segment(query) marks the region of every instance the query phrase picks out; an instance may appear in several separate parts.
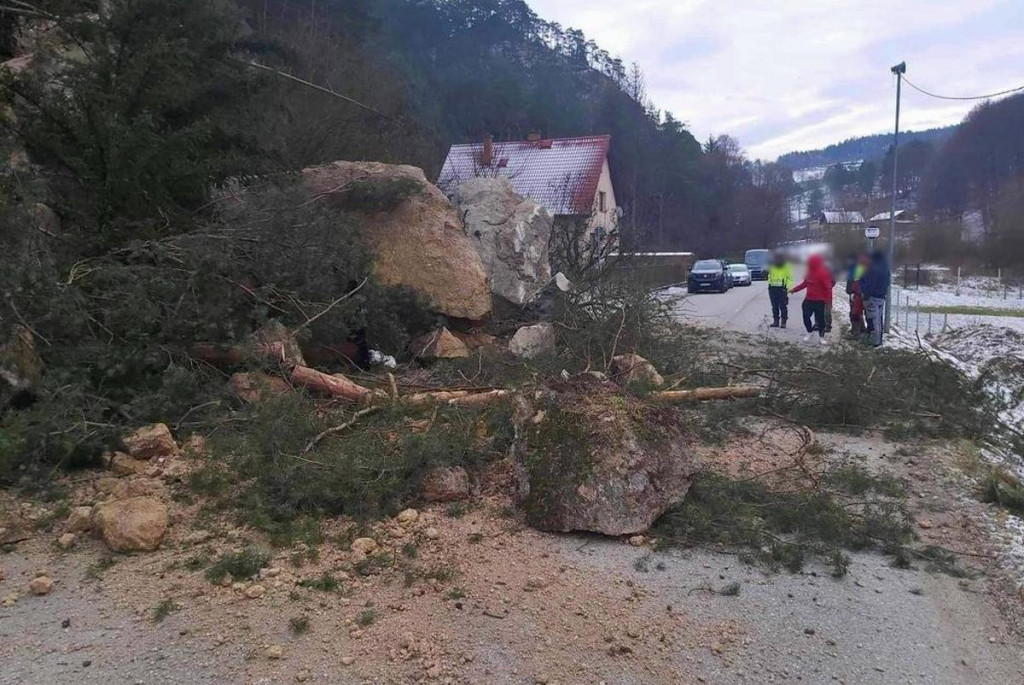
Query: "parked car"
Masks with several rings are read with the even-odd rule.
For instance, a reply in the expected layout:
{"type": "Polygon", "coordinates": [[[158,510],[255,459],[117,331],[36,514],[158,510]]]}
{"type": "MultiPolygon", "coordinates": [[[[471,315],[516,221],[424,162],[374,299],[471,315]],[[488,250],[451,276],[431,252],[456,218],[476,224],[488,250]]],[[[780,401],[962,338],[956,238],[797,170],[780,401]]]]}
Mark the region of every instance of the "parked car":
{"type": "Polygon", "coordinates": [[[735,286],[750,286],[752,283],[752,275],[750,270],[746,264],[742,263],[734,263],[728,265],[732,280],[732,284],[735,286]]]}
{"type": "Polygon", "coordinates": [[[750,272],[752,280],[767,280],[771,255],[769,250],[765,249],[752,249],[746,251],[744,261],[750,272]]]}
{"type": "Polygon", "coordinates": [[[691,269],[686,287],[689,293],[713,291],[724,293],[733,286],[732,276],[725,261],[718,259],[704,259],[696,262],[691,269]]]}

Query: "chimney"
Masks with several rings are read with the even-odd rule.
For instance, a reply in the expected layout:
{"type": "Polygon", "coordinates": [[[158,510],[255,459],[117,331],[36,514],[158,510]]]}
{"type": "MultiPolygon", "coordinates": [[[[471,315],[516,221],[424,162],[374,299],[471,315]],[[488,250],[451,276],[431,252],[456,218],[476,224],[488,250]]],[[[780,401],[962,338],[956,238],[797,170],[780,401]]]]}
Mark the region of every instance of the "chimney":
{"type": "Polygon", "coordinates": [[[482,146],[480,163],[482,167],[490,167],[493,161],[493,141],[491,136],[487,135],[484,140],[482,146]]]}
{"type": "Polygon", "coordinates": [[[529,142],[536,142],[541,140],[541,134],[536,131],[530,131],[527,135],[526,140],[529,142]]]}

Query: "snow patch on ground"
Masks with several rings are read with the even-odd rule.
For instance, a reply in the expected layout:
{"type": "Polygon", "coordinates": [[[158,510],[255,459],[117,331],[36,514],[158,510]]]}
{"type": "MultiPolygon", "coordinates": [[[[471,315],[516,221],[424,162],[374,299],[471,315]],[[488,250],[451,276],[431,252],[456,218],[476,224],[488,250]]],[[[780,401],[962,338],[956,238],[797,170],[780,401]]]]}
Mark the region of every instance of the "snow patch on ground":
{"type": "MultiPolygon", "coordinates": [[[[1019,431],[1024,424],[1024,333],[1008,327],[1000,327],[982,324],[951,331],[933,338],[929,347],[941,358],[963,372],[967,377],[980,384],[999,406],[999,420],[1010,430],[1019,431]]],[[[1019,580],[1024,581],[1024,519],[1002,511],[989,517],[989,523],[993,532],[1003,543],[1002,562],[1019,580]]],[[[1024,455],[996,446],[988,446],[982,449],[982,458],[1024,480],[1024,455]]]]}
{"type": "Polygon", "coordinates": [[[940,283],[933,286],[906,289],[894,284],[893,293],[895,320],[905,328],[915,329],[923,333],[938,333],[946,329],[956,329],[984,324],[1011,329],[1024,333],[1024,316],[996,316],[976,314],[936,314],[918,313],[917,307],[975,307],[995,310],[1014,311],[1024,310],[1024,292],[1017,288],[1006,290],[993,278],[973,277],[961,281],[959,288],[953,283],[940,283]]]}

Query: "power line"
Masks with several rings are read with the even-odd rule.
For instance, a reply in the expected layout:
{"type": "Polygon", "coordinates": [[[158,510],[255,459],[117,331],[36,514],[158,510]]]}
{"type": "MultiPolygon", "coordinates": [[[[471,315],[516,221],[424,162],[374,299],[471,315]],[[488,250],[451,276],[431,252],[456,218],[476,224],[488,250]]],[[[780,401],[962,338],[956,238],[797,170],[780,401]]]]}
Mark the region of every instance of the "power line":
{"type": "Polygon", "coordinates": [[[1024,91],[1024,86],[1014,88],[990,94],[974,96],[950,96],[942,95],[930,92],[918,86],[911,82],[903,74],[902,79],[908,85],[919,92],[927,96],[939,99],[962,101],[981,100],[988,99],[1021,91],[1024,91]]]}

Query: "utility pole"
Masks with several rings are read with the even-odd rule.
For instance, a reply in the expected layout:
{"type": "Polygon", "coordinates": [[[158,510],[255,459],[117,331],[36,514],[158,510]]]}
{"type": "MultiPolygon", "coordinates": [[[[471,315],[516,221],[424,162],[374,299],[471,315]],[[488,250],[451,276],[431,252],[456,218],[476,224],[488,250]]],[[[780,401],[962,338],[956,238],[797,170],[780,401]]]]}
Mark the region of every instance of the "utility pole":
{"type": "MultiPolygon", "coordinates": [[[[902,76],[906,71],[906,62],[901,62],[891,68],[891,73],[895,74],[897,78],[896,105],[893,150],[893,176],[890,217],[889,244],[889,267],[891,272],[894,266],[895,226],[896,200],[898,181],[897,173],[898,169],[899,119],[900,113],[902,76]]],[[[890,277],[890,285],[886,293],[884,328],[886,334],[890,333],[891,325],[892,286],[890,277]]]]}

